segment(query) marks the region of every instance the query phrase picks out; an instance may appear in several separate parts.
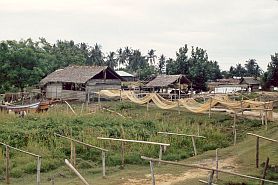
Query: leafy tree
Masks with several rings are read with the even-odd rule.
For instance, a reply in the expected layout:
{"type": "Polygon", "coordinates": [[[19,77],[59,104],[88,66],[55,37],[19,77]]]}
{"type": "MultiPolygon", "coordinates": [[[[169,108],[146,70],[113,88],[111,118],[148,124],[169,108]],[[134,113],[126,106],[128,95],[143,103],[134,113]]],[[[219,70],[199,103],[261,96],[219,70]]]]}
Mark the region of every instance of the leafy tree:
{"type": "Polygon", "coordinates": [[[247,61],[246,61],[245,65],[246,71],[246,76],[259,77],[261,74],[261,69],[257,63],[255,59],[251,59],[247,61]]]}
{"type": "Polygon", "coordinates": [[[177,67],[176,61],[171,58],[170,57],[167,61],[166,59],[166,74],[169,75],[177,74],[177,70],[178,72],[177,67]]]}
{"type": "Polygon", "coordinates": [[[273,54],[275,55],[271,55],[271,61],[268,65],[267,71],[264,75],[263,78],[264,84],[264,88],[270,88],[268,87],[273,86],[277,87],[278,85],[278,53],[273,54]]]}

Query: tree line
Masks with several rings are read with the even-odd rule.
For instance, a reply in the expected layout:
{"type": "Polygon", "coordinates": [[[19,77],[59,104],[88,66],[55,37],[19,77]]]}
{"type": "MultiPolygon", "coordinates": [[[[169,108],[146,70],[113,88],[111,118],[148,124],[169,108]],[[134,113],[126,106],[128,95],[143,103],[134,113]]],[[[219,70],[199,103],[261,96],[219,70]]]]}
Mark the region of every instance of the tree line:
{"type": "Polygon", "coordinates": [[[138,49],[134,49],[127,46],[119,49],[115,51],[111,51],[105,54],[98,43],[92,46],[85,43],[76,43],[73,41],[59,40],[52,44],[48,42],[44,38],[40,38],[37,42],[30,39],[17,41],[13,40],[0,41],[0,92],[24,90],[24,88],[38,84],[40,80],[48,74],[60,68],[63,68],[69,65],[107,65],[114,69],[120,69],[131,73],[137,76],[140,80],[144,80],[152,75],[165,74],[185,74],[191,80],[193,88],[197,90],[206,90],[206,82],[210,80],[214,80],[225,77],[240,76],[262,76],[266,88],[272,85],[278,86],[278,54],[271,56],[271,61],[268,66],[268,70],[264,74],[254,59],[247,61],[244,67],[239,64],[234,67],[232,66],[229,71],[221,71],[217,61],[210,60],[207,53],[204,49],[197,47],[193,47],[189,48],[185,45],[179,48],[175,58],[168,58],[164,55],[157,56],[155,49],[150,49],[145,55],[138,49]]]}

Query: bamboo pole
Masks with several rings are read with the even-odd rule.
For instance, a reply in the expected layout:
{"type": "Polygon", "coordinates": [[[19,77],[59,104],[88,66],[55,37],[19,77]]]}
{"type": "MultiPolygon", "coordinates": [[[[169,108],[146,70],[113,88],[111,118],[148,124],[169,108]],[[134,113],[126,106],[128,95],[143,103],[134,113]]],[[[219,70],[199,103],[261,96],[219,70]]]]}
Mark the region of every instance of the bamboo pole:
{"type": "Polygon", "coordinates": [[[262,136],[255,134],[251,133],[247,133],[247,135],[250,135],[256,137],[261,138],[265,140],[267,140],[273,142],[277,142],[278,144],[278,140],[273,139],[262,136]]]}
{"type": "Polygon", "coordinates": [[[76,113],[71,106],[67,101],[64,101],[68,106],[70,109],[74,114],[74,115],[78,115],[76,113]]]}
{"type": "MultiPolygon", "coordinates": [[[[263,173],[262,179],[265,179],[266,175],[266,172],[268,168],[269,161],[269,157],[267,157],[267,160],[266,160],[264,168],[263,173]]],[[[263,181],[261,181],[261,185],[264,185],[265,182],[263,181]]]]}
{"type": "Polygon", "coordinates": [[[85,180],[84,176],[83,178],[82,176],[72,165],[66,158],[65,161],[65,162],[68,167],[76,174],[85,185],[89,185],[89,183],[85,180]]]}
{"type": "Polygon", "coordinates": [[[95,149],[103,151],[108,152],[108,150],[95,146],[91,145],[87,143],[82,142],[78,140],[65,136],[55,133],[54,134],[54,135],[60,137],[74,142],[77,143],[84,145],[88,147],[95,148],[95,149]]]}
{"type": "Polygon", "coordinates": [[[10,184],[10,151],[9,146],[6,145],[6,176],[5,181],[6,179],[6,184],[10,184]]]}
{"type": "Polygon", "coordinates": [[[97,139],[106,140],[119,141],[128,142],[139,143],[146,144],[161,145],[166,146],[170,146],[170,144],[155,142],[146,141],[134,140],[123,139],[111,138],[97,137],[97,139]]]}

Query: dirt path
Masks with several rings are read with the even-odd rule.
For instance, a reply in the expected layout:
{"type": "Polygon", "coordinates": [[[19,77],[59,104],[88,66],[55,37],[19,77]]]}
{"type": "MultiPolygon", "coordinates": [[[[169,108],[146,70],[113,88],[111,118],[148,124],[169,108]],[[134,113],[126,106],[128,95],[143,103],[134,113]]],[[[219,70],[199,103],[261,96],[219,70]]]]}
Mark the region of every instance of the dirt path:
{"type": "MultiPolygon", "coordinates": [[[[159,174],[155,175],[156,183],[156,184],[161,185],[173,185],[176,183],[181,182],[192,179],[196,179],[207,178],[209,173],[208,171],[199,169],[186,169],[185,168],[186,172],[178,176],[176,176],[172,174],[165,174],[161,175],[159,174]]],[[[235,162],[235,157],[232,157],[221,160],[219,160],[219,169],[224,169],[228,171],[233,171],[237,169],[237,165],[235,162]]],[[[151,184],[151,178],[150,174],[146,174],[144,179],[129,179],[122,185],[147,185],[151,184]]],[[[203,160],[196,163],[195,164],[208,167],[215,167],[215,162],[214,160],[206,159],[208,160],[203,160]]]]}

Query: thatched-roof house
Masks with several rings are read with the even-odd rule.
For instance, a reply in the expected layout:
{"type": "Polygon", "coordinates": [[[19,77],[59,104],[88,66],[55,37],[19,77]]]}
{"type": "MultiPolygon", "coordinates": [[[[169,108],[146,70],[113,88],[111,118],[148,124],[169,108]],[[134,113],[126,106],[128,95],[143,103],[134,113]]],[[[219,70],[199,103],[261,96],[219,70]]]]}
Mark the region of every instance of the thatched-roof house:
{"type": "Polygon", "coordinates": [[[111,68],[106,66],[70,66],[63,69],[59,69],[50,74],[43,79],[42,79],[40,83],[44,90],[46,94],[46,98],[55,99],[66,99],[70,98],[77,99],[84,101],[89,99],[91,94],[100,90],[105,89],[121,89],[121,82],[122,78],[111,68]]]}
{"type": "Polygon", "coordinates": [[[159,91],[165,89],[168,91],[168,88],[180,89],[181,90],[186,90],[189,84],[191,83],[189,79],[184,75],[159,75],[145,85],[145,87],[154,89],[159,91]]]}
{"type": "Polygon", "coordinates": [[[248,85],[247,86],[249,90],[249,87],[252,92],[254,91],[258,91],[260,86],[260,82],[258,78],[252,77],[243,77],[240,82],[240,84],[248,85]]]}

